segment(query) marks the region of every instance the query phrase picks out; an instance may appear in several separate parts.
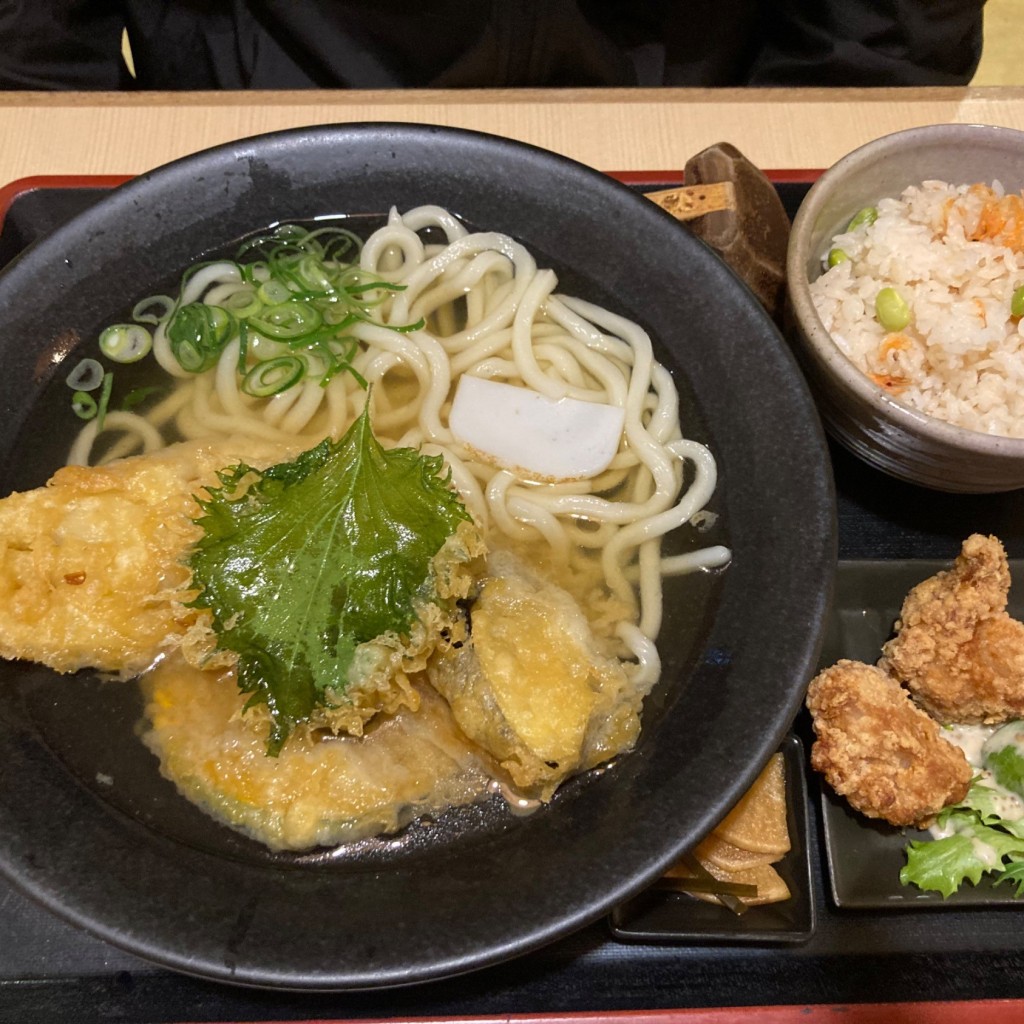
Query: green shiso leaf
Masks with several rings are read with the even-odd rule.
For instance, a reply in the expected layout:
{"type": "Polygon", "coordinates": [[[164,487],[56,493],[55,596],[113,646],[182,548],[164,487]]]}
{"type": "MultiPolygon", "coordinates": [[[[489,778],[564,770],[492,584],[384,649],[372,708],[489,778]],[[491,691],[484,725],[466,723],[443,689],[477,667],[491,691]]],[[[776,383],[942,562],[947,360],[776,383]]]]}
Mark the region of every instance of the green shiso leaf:
{"type": "Polygon", "coordinates": [[[272,722],[267,753],[277,754],[292,728],[344,692],[357,645],[387,633],[407,635],[416,615],[414,602],[427,580],[433,557],[469,515],[447,477],[442,477],[443,461],[408,448],[385,450],[373,435],[366,410],[338,443],[326,440],[293,460],[259,472],[243,464],[220,473],[221,487],[209,489],[210,498],[198,501],[204,514],[196,521],[204,532],[188,560],[199,595],[193,605],[211,610],[220,647],[237,653],[239,687],[251,696],[247,706],[266,703],[272,722]]]}

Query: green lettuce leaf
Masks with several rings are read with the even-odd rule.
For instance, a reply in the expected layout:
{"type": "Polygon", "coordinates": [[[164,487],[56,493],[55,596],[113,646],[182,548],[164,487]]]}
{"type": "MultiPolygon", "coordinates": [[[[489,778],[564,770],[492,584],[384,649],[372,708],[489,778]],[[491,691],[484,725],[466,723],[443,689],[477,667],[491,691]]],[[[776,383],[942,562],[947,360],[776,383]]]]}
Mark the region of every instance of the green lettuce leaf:
{"type": "Polygon", "coordinates": [[[1001,829],[982,824],[976,812],[958,812],[957,817],[961,829],[947,837],[930,841],[915,841],[910,843],[907,850],[907,863],[901,871],[900,879],[903,884],[912,884],[924,890],[935,890],[947,898],[967,880],[976,885],[987,872],[1003,872],[1007,858],[1019,858],[1024,856],[1024,840],[1001,829]]]}
{"type": "Polygon", "coordinates": [[[985,759],[985,766],[991,770],[995,779],[1000,785],[1017,794],[1024,796],[1024,755],[1016,744],[1007,744],[1006,746],[987,752],[985,759]]]}
{"type": "Polygon", "coordinates": [[[259,472],[243,464],[220,473],[221,487],[209,489],[210,499],[198,500],[203,513],[197,522],[204,532],[188,559],[199,594],[193,606],[211,610],[219,647],[237,653],[239,688],[252,695],[246,707],[266,703],[272,720],[267,753],[277,754],[294,725],[307,719],[318,705],[328,705],[344,692],[357,645],[387,633],[406,635],[415,618],[415,602],[426,584],[433,557],[469,515],[443,471],[443,460],[407,448],[385,450],[373,435],[366,410],[338,443],[326,440],[294,460],[259,472]]]}
{"type": "Polygon", "coordinates": [[[1004,872],[1000,875],[995,884],[1000,884],[1007,882],[1016,887],[1015,897],[1019,897],[1024,896],[1024,860],[1013,860],[1004,872]]]}
{"type": "MultiPolygon", "coordinates": [[[[978,813],[983,824],[998,827],[1019,838],[1024,839],[1024,819],[1015,820],[1002,818],[999,811],[1000,794],[990,786],[975,781],[971,786],[965,800],[958,808],[970,808],[978,813]]],[[[940,825],[944,823],[940,815],[940,825]]]]}

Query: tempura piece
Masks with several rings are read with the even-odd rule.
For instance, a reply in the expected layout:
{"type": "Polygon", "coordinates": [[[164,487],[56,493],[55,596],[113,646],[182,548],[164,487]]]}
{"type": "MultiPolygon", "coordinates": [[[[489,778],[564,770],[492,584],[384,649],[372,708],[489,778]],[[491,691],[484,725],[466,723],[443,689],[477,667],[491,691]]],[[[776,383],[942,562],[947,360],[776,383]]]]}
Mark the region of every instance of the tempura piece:
{"type": "Polygon", "coordinates": [[[275,849],[301,850],[353,841],[371,835],[394,832],[415,818],[487,796],[489,778],[479,757],[458,730],[444,701],[423,686],[416,713],[406,708],[393,715],[380,715],[364,737],[336,737],[305,727],[296,728],[277,757],[266,756],[266,714],[241,713],[246,698],[239,693],[233,671],[201,672],[173,654],[143,680],[150,726],[142,738],[159,759],[162,773],[187,797],[215,819],[275,849]]]}
{"type": "Polygon", "coordinates": [[[832,788],[864,816],[885,820],[896,826],[927,827],[943,807],[960,802],[969,788],[972,771],[960,748],[942,738],[939,724],[918,708],[898,682],[879,667],[844,659],[820,673],[809,685],[807,700],[817,738],[811,750],[811,767],[824,774],[832,788]]]}
{"type": "Polygon", "coordinates": [[[908,594],[896,625],[896,636],[882,648],[887,668],[907,685],[916,702],[941,722],[993,724],[1024,716],[1024,626],[1005,613],[1010,577],[1005,551],[997,538],[975,534],[966,539],[952,568],[922,582],[908,594]]]}
{"type": "Polygon", "coordinates": [[[439,656],[427,671],[431,683],[447,699],[462,730],[493,757],[517,786],[546,800],[562,780],[631,748],[640,731],[640,712],[645,690],[633,683],[621,663],[599,653],[588,622],[571,596],[559,587],[533,574],[513,556],[499,551],[492,555],[480,595],[471,608],[470,641],[439,656]]]}
{"type": "MultiPolygon", "coordinates": [[[[279,516],[294,533],[292,548],[308,558],[303,566],[276,534],[269,548],[275,572],[262,568],[257,580],[294,582],[291,590],[256,590],[250,566],[263,552],[253,546],[254,481],[270,473],[278,500],[286,491],[278,479],[319,454],[350,497],[356,473],[315,449],[293,459],[294,449],[250,440],[215,444],[186,443],[98,467],[65,467],[45,487],[5,498],[0,508],[0,656],[35,660],[64,673],[88,667],[129,677],[146,670],[160,655],[180,647],[190,664],[209,669],[233,666],[243,657],[238,677],[245,680],[244,646],[227,642],[259,616],[285,631],[255,645],[260,656],[273,649],[272,670],[294,685],[304,661],[285,643],[291,623],[307,628],[313,594],[322,587],[325,620],[337,631],[343,603],[334,607],[338,588],[317,571],[324,529],[311,538],[301,517],[289,505],[279,516]],[[212,583],[195,569],[197,552],[234,572],[248,604],[212,603],[212,583]],[[244,529],[231,534],[232,545],[218,563],[211,553],[210,521],[223,533],[233,514],[243,518],[244,529]],[[238,475],[238,490],[224,497],[224,480],[238,475]]],[[[318,703],[314,685],[302,717],[333,731],[359,734],[375,714],[419,705],[419,695],[409,676],[422,670],[434,650],[457,635],[455,604],[473,585],[472,561],[484,550],[478,532],[465,514],[433,556],[428,548],[420,558],[431,587],[408,581],[412,601],[400,606],[391,577],[379,582],[378,592],[408,618],[408,629],[386,628],[364,640],[353,639],[347,652],[348,677],[323,672],[334,688],[318,703]]],[[[388,502],[375,503],[376,518],[364,515],[363,534],[391,550],[389,537],[382,534],[388,502]]],[[[306,628],[311,662],[328,664],[323,641],[330,629],[306,628]]],[[[411,574],[410,543],[395,549],[396,573],[411,574]]],[[[357,574],[367,591],[378,581],[371,571],[388,561],[383,556],[357,574]]],[[[425,492],[415,473],[405,482],[405,496],[425,492]]],[[[286,698],[255,702],[294,710],[291,690],[286,698]]],[[[309,521],[324,514],[324,502],[306,502],[309,521]]],[[[436,489],[463,508],[445,482],[437,477],[436,489]]],[[[367,601],[367,616],[376,626],[379,602],[367,601]]],[[[353,561],[348,534],[336,544],[353,561]]],[[[406,452],[385,452],[381,460],[411,456],[406,452]]],[[[344,592],[351,594],[358,588],[350,580],[344,592]]]]}
{"type": "Polygon", "coordinates": [[[417,600],[415,618],[406,634],[385,633],[358,646],[348,689],[326,704],[313,709],[308,719],[314,727],[323,727],[336,734],[343,732],[358,736],[379,712],[394,713],[404,706],[414,710],[419,706],[421,688],[412,681],[424,671],[435,652],[465,638],[465,622],[457,613],[456,601],[466,597],[474,584],[486,548],[474,524],[463,522],[432,559],[428,587],[422,588],[431,599],[417,600]]]}
{"type": "Polygon", "coordinates": [[[188,554],[197,604],[210,612],[217,649],[235,654],[240,688],[269,713],[268,753],[277,754],[292,728],[327,709],[333,730],[358,734],[375,713],[417,703],[406,673],[420,670],[432,650],[445,642],[457,619],[456,602],[469,594],[475,576],[468,566],[483,549],[482,541],[440,455],[429,456],[411,447],[384,447],[372,433],[368,404],[340,440],[325,439],[292,459],[258,470],[243,464],[220,473],[221,487],[208,487],[209,497],[200,500],[202,537],[188,554]]]}
{"type": "Polygon", "coordinates": [[[189,598],[189,573],[181,557],[200,532],[191,519],[198,511],[192,494],[216,478],[216,470],[239,458],[233,444],[176,444],[156,454],[133,457],[102,467],[69,466],[59,470],[45,487],[10,495],[0,503],[0,657],[33,660],[64,673],[87,667],[130,676],[146,668],[164,649],[177,642],[196,621],[196,613],[181,604],[189,598]]]}

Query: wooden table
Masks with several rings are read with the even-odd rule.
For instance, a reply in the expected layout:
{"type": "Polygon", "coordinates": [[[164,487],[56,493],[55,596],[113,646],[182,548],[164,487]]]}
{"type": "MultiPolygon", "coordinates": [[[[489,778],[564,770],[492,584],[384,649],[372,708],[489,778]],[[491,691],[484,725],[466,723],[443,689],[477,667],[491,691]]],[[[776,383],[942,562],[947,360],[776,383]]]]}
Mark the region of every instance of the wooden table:
{"type": "MultiPolygon", "coordinates": [[[[324,123],[381,120],[423,122],[488,131],[539,145],[607,171],[674,171],[707,145],[731,141],[762,169],[821,169],[862,143],[892,131],[935,122],[983,122],[1024,130],[1024,88],[913,90],[631,90],[236,93],[222,94],[0,94],[0,187],[20,179],[51,175],[132,175],[203,148],[266,131],[324,123]]],[[[315,999],[242,992],[161,975],[134,981],[119,955],[106,959],[103,947],[82,936],[83,956],[96,958],[95,973],[65,998],[43,985],[0,989],[0,1020],[13,999],[23,1019],[76,998],[98,1019],[151,1019],[154,1006],[163,1006],[159,1019],[217,1019],[418,1017],[430,1011],[507,1019],[511,1007],[525,1014],[553,1013],[549,1020],[564,1020],[589,1007],[605,1006],[588,1020],[627,1015],[632,1022],[688,1021],[697,1024],[736,1020],[736,1010],[666,1010],[665,990],[688,973],[687,961],[670,949],[630,980],[626,991],[600,994],[602,976],[627,950],[600,955],[588,933],[561,947],[558,964],[547,964],[540,955],[484,978],[472,976],[430,989],[435,1005],[421,1003],[422,993],[396,992],[385,998],[315,999]],[[521,1005],[512,996],[531,969],[539,975],[537,1005],[521,1005]],[[559,973],[569,960],[585,966],[574,989],[558,982],[559,973]]],[[[935,982],[913,998],[954,1000],[913,1006],[785,1006],[802,998],[790,987],[772,989],[771,957],[737,963],[771,1006],[741,1014],[753,1024],[783,1024],[841,1018],[859,1024],[879,1020],[1024,1020],[1024,1002],[1006,998],[1024,993],[1019,980],[996,992],[963,991],[954,982],[957,967],[918,956],[918,971],[935,982]],[[971,995],[990,998],[966,1004],[955,1000],[971,995]]],[[[880,980],[869,957],[823,961],[819,1003],[870,998],[880,980]],[[830,987],[831,969],[859,973],[830,987]]]]}
{"type": "Polygon", "coordinates": [[[722,140],[734,143],[758,166],[767,169],[824,167],[860,144],[894,130],[936,122],[980,122],[1024,129],[1024,88],[951,88],[899,90],[681,90],[580,90],[420,91],[155,94],[0,93],[0,184],[39,174],[134,174],[200,149],[260,132],[321,123],[382,120],[424,122],[489,131],[545,147],[604,170],[671,170],[705,147],[722,140]]]}

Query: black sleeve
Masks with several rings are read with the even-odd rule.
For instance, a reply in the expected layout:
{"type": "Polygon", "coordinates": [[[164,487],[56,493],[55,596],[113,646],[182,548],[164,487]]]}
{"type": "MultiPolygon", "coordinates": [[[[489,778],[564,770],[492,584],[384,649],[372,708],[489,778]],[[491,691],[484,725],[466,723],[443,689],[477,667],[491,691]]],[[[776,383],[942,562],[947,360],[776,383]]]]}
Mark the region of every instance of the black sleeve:
{"type": "Polygon", "coordinates": [[[749,71],[749,85],[807,86],[901,86],[964,85],[970,82],[981,56],[983,0],[781,0],[763,5],[763,44],[749,71]]]}
{"type": "Polygon", "coordinates": [[[339,87],[476,87],[530,85],[848,86],[959,85],[969,83],[981,54],[983,0],[543,0],[392,0],[386,16],[369,0],[39,0],[0,0],[0,89],[205,89],[339,87]],[[133,83],[120,57],[124,7],[139,78],[133,83]]]}
{"type": "Polygon", "coordinates": [[[129,84],[130,78],[121,56],[121,37],[124,24],[114,4],[93,0],[0,0],[0,88],[22,90],[83,89],[119,90],[129,84]]]}

